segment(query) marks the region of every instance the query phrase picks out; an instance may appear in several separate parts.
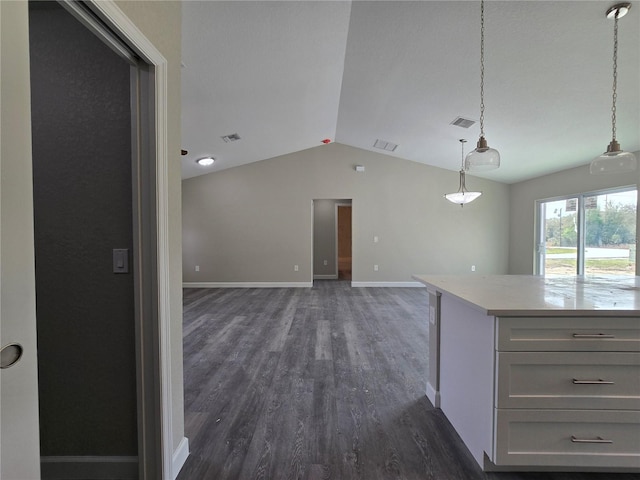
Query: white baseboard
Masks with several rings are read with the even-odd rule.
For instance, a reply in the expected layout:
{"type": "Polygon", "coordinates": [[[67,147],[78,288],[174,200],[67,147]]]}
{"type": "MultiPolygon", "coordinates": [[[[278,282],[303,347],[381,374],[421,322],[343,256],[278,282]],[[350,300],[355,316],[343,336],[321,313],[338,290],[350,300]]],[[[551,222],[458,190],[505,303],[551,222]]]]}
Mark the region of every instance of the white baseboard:
{"type": "Polygon", "coordinates": [[[331,275],[315,275],[313,276],[314,280],[334,280],[338,279],[338,275],[333,274],[331,275]]]}
{"type": "Polygon", "coordinates": [[[352,287],[389,287],[412,288],[426,288],[425,285],[419,282],[370,282],[352,281],[351,284],[352,287]]]}
{"type": "Polygon", "coordinates": [[[183,282],[183,288],[310,288],[313,286],[312,282],[183,282]]]}
{"type": "Polygon", "coordinates": [[[439,408],[440,408],[440,392],[436,392],[435,388],[428,382],[427,381],[426,390],[426,395],[429,400],[430,400],[434,407],[439,408]]]}
{"type": "Polygon", "coordinates": [[[183,437],[178,446],[174,452],[172,462],[172,476],[173,480],[176,479],[180,471],[187,459],[189,455],[189,443],[187,438],[183,437]]]}
{"type": "Polygon", "coordinates": [[[122,480],[134,480],[138,479],[138,456],[44,456],[40,458],[41,464],[41,478],[44,480],[104,480],[116,478],[122,480]]]}

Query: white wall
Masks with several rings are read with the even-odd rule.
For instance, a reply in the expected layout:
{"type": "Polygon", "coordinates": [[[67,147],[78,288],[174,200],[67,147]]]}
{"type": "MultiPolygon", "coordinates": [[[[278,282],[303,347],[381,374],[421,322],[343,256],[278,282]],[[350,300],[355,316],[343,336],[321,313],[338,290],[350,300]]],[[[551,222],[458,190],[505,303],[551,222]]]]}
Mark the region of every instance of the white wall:
{"type": "MultiPolygon", "coordinates": [[[[532,274],[534,266],[535,225],[535,200],[550,198],[557,196],[569,195],[625,186],[631,186],[636,188],[640,179],[640,170],[630,174],[590,175],[589,170],[589,164],[579,167],[540,177],[511,185],[509,195],[511,206],[509,222],[509,274],[532,274]]],[[[635,152],[637,158],[640,158],[640,152],[635,152]]],[[[640,227],[640,220],[636,223],[640,227]]]]}
{"type": "Polygon", "coordinates": [[[458,189],[458,173],[334,143],[271,159],[189,179],[183,181],[183,277],[185,282],[275,282],[304,283],[312,280],[312,200],[324,198],[349,198],[353,200],[353,282],[410,282],[415,273],[471,273],[471,265],[476,265],[476,273],[507,273],[508,253],[508,185],[468,176],[468,186],[484,191],[481,198],[463,208],[444,200],[443,194],[458,189]],[[355,164],[365,165],[365,173],[354,172],[355,164]],[[373,244],[373,236],[379,236],[379,243],[373,244]],[[374,273],[373,264],[379,264],[379,271],[374,273]],[[294,264],[299,265],[299,272],[294,271],[294,264]]]}

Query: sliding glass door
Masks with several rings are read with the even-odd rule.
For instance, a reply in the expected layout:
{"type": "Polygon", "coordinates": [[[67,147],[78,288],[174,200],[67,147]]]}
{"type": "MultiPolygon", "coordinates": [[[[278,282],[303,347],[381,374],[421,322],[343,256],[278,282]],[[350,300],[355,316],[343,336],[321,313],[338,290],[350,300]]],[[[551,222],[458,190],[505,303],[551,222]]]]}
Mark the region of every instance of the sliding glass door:
{"type": "Polygon", "coordinates": [[[538,205],[537,258],[536,267],[537,274],[550,275],[573,275],[577,274],[598,275],[606,274],[623,275],[635,275],[636,221],[637,193],[636,189],[619,189],[539,201],[538,205]]]}

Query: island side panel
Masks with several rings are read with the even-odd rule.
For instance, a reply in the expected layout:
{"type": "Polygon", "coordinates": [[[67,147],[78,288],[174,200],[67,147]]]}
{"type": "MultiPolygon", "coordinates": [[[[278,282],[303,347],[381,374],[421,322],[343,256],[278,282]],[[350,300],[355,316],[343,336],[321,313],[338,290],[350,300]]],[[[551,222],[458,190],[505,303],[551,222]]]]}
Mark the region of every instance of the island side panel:
{"type": "Polygon", "coordinates": [[[440,305],[440,407],[480,466],[484,465],[484,452],[492,459],[493,438],[494,360],[495,318],[475,309],[443,292],[440,305]]]}
{"type": "Polygon", "coordinates": [[[440,369],[439,365],[440,349],[440,301],[441,293],[428,287],[429,303],[429,308],[428,331],[429,335],[428,356],[428,371],[426,387],[426,395],[433,405],[438,408],[440,407],[440,387],[439,383],[440,369]]]}

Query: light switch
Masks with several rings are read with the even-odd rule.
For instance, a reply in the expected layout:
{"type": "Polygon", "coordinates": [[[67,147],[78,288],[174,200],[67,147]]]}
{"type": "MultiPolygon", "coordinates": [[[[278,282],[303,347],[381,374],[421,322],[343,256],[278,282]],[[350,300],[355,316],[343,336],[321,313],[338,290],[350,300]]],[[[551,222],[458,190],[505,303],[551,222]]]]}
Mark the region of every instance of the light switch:
{"type": "Polygon", "coordinates": [[[129,249],[113,249],[113,273],[129,273],[129,249]]]}

